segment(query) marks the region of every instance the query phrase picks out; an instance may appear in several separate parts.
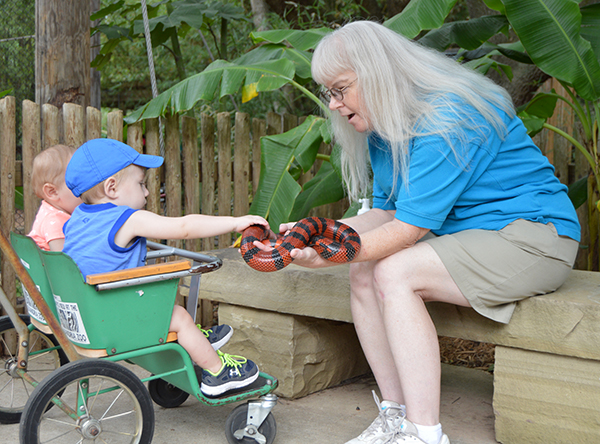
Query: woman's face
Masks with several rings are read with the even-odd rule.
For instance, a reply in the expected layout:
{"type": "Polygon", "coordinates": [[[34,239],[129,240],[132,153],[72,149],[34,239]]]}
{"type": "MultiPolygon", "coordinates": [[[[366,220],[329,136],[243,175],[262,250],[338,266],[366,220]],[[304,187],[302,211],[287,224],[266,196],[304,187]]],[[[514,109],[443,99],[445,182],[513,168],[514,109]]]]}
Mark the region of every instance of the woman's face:
{"type": "Polygon", "coordinates": [[[354,72],[349,71],[334,78],[331,84],[324,86],[329,89],[336,89],[342,91],[343,98],[339,100],[332,95],[329,104],[330,110],[339,112],[341,116],[346,118],[351,125],[359,132],[366,132],[369,128],[369,123],[367,118],[364,114],[361,98],[359,92],[360,84],[356,81],[357,77],[354,72]]]}

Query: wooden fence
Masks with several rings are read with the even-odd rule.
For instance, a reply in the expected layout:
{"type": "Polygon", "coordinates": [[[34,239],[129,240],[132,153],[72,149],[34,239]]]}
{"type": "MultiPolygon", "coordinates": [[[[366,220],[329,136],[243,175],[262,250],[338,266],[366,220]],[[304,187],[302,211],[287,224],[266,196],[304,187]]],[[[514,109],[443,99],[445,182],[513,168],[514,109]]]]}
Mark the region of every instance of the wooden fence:
{"type": "MultiPolygon", "coordinates": [[[[161,168],[149,170],[147,184],[149,191],[146,209],[172,217],[192,213],[241,216],[248,213],[252,197],[256,191],[260,174],[260,136],[278,134],[297,126],[300,120],[297,116],[269,113],[266,120],[252,118],[246,113],[219,113],[214,117],[203,113],[199,119],[187,117],[170,117],[163,119],[164,131],[164,152],[161,153],[158,119],[152,119],[126,126],[127,131],[124,135],[123,113],[119,110],[108,113],[106,125],[106,137],[123,141],[140,152],[164,156],[165,162],[161,168]]],[[[0,99],[0,226],[6,236],[11,230],[27,234],[31,227],[40,202],[31,189],[31,172],[33,159],[41,150],[58,143],[78,147],[87,140],[102,137],[101,114],[96,108],[67,103],[60,109],[49,104],[39,105],[27,100],[22,103],[22,158],[17,161],[16,118],[16,102],[13,96],[0,99]],[[23,185],[23,212],[15,209],[15,187],[23,185]]],[[[182,241],[168,241],[169,245],[196,251],[204,251],[231,246],[235,238],[235,232],[214,238],[182,241]]],[[[15,276],[9,264],[2,262],[2,288],[16,302],[15,276]]],[[[345,209],[345,201],[318,209],[316,213],[325,217],[341,218],[345,209]]],[[[314,174],[312,170],[303,177],[304,182],[314,174]]]]}

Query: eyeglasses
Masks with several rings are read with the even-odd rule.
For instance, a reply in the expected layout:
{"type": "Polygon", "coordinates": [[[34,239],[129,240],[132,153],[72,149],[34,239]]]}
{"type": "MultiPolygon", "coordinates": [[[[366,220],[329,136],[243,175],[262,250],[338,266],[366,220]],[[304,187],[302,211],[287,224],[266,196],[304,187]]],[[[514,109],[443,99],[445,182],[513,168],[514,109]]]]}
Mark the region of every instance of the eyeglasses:
{"type": "Polygon", "coordinates": [[[321,96],[327,101],[329,102],[332,97],[339,101],[343,101],[344,97],[344,91],[346,90],[359,79],[357,78],[351,82],[347,85],[341,88],[332,88],[320,91],[321,96]]]}

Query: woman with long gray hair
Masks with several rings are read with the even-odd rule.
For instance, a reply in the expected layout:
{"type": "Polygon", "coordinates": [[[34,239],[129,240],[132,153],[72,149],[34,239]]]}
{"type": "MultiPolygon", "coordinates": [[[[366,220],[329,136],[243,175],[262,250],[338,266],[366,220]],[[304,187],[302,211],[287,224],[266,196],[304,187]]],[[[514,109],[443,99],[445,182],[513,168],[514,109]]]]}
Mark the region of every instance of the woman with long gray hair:
{"type": "MultiPolygon", "coordinates": [[[[345,25],[322,39],[315,51],[312,63],[313,78],[324,87],[323,94],[329,104],[334,140],[341,145],[343,174],[351,200],[371,195],[374,209],[343,221],[359,231],[363,248],[350,267],[351,303],[354,325],[384,401],[377,403],[381,413],[365,431],[347,444],[417,443],[449,444],[439,421],[441,362],[436,331],[424,302],[439,301],[474,308],[479,314],[501,323],[508,323],[518,300],[554,291],[564,282],[572,267],[578,248],[580,227],[565,186],[556,179],[552,166],[530,139],[506,91],[485,77],[374,22],[362,21],[345,25]]],[[[309,247],[292,251],[293,263],[311,268],[332,266],[309,247]]],[[[283,224],[281,230],[288,230],[294,224],[283,224]]]]}

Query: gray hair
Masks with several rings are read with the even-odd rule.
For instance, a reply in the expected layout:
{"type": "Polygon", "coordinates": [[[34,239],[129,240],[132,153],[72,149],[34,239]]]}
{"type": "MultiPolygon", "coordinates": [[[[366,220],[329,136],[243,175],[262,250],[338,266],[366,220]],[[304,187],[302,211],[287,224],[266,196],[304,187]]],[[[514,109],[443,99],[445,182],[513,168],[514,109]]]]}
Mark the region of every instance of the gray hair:
{"type": "MultiPolygon", "coordinates": [[[[377,133],[390,144],[394,169],[394,183],[401,174],[404,185],[408,186],[409,142],[414,136],[437,135],[445,138],[452,147],[457,141],[466,141],[465,128],[477,131],[485,138],[485,129],[475,127],[467,112],[457,106],[451,95],[457,96],[477,110],[503,139],[506,133],[506,125],[493,107],[498,107],[514,118],[515,113],[511,98],[505,90],[483,75],[465,67],[441,53],[418,44],[379,24],[369,21],[358,21],[346,25],[324,37],[317,46],[312,59],[312,76],[316,82],[325,85],[350,70],[357,75],[362,107],[361,112],[368,116],[369,130],[377,133]],[[454,115],[448,118],[448,107],[454,115]]],[[[368,134],[358,132],[336,111],[330,118],[335,141],[342,146],[342,174],[352,201],[364,196],[369,186],[369,176],[367,142],[368,134]]],[[[453,149],[460,165],[460,155],[453,149]]]]}

